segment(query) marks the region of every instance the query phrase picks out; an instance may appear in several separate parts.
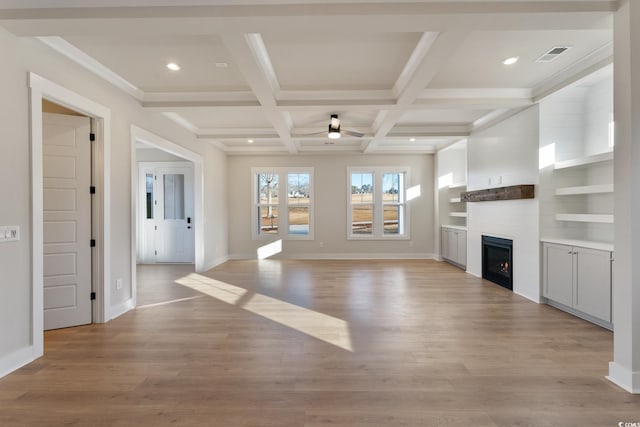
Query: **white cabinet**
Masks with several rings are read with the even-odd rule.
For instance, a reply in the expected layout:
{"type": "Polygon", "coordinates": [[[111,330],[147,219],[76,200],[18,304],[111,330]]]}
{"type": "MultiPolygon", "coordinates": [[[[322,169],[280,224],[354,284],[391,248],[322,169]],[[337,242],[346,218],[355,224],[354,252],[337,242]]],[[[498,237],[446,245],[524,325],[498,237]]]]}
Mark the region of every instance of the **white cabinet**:
{"type": "Polygon", "coordinates": [[[551,303],[560,303],[560,307],[582,317],[607,327],[611,326],[611,266],[612,252],[566,245],[543,243],[543,296],[551,303]]]}
{"type": "Polygon", "coordinates": [[[441,232],[441,255],[443,259],[463,268],[466,267],[466,234],[467,236],[466,230],[459,228],[442,227],[441,232]]]}

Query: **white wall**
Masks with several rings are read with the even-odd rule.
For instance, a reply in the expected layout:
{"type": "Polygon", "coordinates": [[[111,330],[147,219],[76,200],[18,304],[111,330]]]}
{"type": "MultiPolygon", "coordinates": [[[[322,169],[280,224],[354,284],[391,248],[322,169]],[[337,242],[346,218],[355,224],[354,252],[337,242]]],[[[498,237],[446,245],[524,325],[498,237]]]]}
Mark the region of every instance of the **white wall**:
{"type": "MultiPolygon", "coordinates": [[[[467,221],[467,271],[477,276],[482,276],[481,238],[483,234],[512,239],[514,271],[513,291],[538,303],[540,298],[539,269],[539,240],[538,199],[530,200],[519,200],[467,203],[468,216],[467,221]]],[[[538,129],[539,111],[538,106],[534,106],[490,128],[471,135],[468,140],[468,189],[473,190],[523,184],[538,184],[538,129]],[[497,177],[501,177],[501,184],[489,185],[490,180],[495,183],[497,177]]]]}
{"type": "Polygon", "coordinates": [[[284,241],[282,257],[311,258],[419,258],[434,257],[434,213],[433,204],[434,172],[432,155],[345,155],[284,156],[245,156],[229,157],[228,171],[230,224],[229,236],[231,256],[239,258],[255,258],[257,249],[269,241],[253,240],[251,233],[251,167],[313,167],[315,183],[315,241],[284,241]],[[347,240],[347,192],[351,188],[347,184],[347,170],[348,166],[410,166],[410,180],[408,187],[421,185],[421,196],[409,202],[411,241],[363,241],[347,240]]]}
{"type": "MultiPolygon", "coordinates": [[[[5,373],[29,361],[31,316],[30,215],[29,95],[27,83],[28,72],[32,72],[111,109],[111,195],[111,276],[115,282],[106,284],[111,289],[111,307],[118,307],[131,298],[131,170],[130,126],[135,124],[205,156],[205,169],[217,169],[207,172],[205,179],[205,192],[211,199],[224,201],[226,197],[226,157],[217,150],[196,140],[193,135],[168,120],[159,113],[142,109],[139,102],[61,56],[34,39],[18,39],[0,27],[0,50],[3,54],[3,65],[0,69],[0,166],[0,199],[12,201],[0,204],[0,224],[21,226],[21,238],[19,242],[0,244],[0,376],[5,373]],[[122,278],[124,282],[123,290],[116,290],[115,278],[122,278]]],[[[207,228],[206,260],[210,263],[226,253],[226,234],[219,229],[226,226],[226,214],[216,202],[208,201],[205,213],[216,219],[207,228]]]]}
{"type": "Polygon", "coordinates": [[[585,155],[597,154],[612,149],[608,146],[609,136],[609,120],[613,113],[613,77],[605,79],[589,88],[586,95],[584,107],[585,123],[585,155]]]}
{"type": "Polygon", "coordinates": [[[154,148],[145,148],[136,148],[136,158],[137,162],[163,162],[184,161],[184,159],[162,150],[154,148]]]}

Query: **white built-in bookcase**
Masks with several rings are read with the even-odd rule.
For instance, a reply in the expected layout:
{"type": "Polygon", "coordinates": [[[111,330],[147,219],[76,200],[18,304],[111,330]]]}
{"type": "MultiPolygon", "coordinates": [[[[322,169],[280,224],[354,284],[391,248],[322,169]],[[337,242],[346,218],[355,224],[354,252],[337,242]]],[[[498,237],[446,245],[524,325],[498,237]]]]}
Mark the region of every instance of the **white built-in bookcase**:
{"type": "Polygon", "coordinates": [[[451,146],[438,152],[438,180],[439,214],[440,226],[451,226],[456,228],[465,229],[467,216],[466,203],[460,200],[460,194],[466,190],[467,167],[466,160],[467,153],[466,146],[466,141],[461,141],[451,146]]]}
{"type": "Polygon", "coordinates": [[[543,241],[579,245],[585,247],[613,249],[613,132],[613,86],[611,70],[607,68],[589,77],[579,84],[562,90],[540,102],[540,182],[538,192],[540,199],[540,233],[543,241]]]}

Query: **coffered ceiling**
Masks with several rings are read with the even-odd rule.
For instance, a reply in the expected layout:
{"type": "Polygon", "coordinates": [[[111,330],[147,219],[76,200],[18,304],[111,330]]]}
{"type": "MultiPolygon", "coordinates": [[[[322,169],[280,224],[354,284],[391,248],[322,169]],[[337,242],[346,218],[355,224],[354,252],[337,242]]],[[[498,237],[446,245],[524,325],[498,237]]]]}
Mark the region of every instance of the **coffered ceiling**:
{"type": "Polygon", "coordinates": [[[612,62],[612,12],[617,8],[617,1],[547,1],[517,0],[491,1],[395,1],[215,0],[184,1],[156,0],[84,0],[81,8],[74,0],[0,0],[0,25],[19,36],[37,38],[135,97],[144,108],[157,110],[194,133],[204,143],[210,143],[231,154],[360,152],[364,153],[433,152],[534,103],[559,88],[572,83],[612,62]],[[331,114],[339,114],[342,128],[365,134],[362,138],[345,135],[336,140],[328,140],[326,132],[331,114]],[[536,62],[546,51],[559,46],[570,48],[551,62],[536,62]],[[502,64],[507,57],[519,57],[518,62],[509,66],[502,64]],[[180,64],[180,72],[166,69],[168,62],[180,64]]]}

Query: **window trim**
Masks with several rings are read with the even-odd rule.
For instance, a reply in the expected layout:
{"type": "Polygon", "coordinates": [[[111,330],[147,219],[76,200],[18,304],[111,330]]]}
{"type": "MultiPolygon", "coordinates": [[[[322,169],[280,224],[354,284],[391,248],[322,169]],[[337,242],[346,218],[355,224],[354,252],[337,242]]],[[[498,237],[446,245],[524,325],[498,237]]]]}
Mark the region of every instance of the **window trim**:
{"type": "Polygon", "coordinates": [[[406,193],[410,182],[410,168],[405,166],[391,166],[387,167],[373,166],[359,166],[355,167],[347,167],[347,222],[346,226],[347,240],[411,240],[410,227],[410,205],[406,197],[406,193]],[[373,231],[371,235],[357,234],[352,234],[352,218],[351,179],[353,173],[373,173],[373,231]],[[389,206],[389,204],[385,204],[382,195],[382,178],[384,174],[395,174],[400,173],[404,174],[404,185],[402,199],[404,202],[398,204],[404,206],[404,234],[384,234],[384,205],[389,206]]]}
{"type": "Polygon", "coordinates": [[[314,240],[315,194],[314,167],[251,167],[251,179],[252,183],[251,194],[251,232],[253,240],[275,240],[279,239],[290,240],[314,240]],[[309,232],[307,235],[294,234],[289,234],[289,213],[288,188],[289,187],[288,178],[288,174],[309,174],[310,178],[309,189],[309,232]],[[278,201],[277,205],[278,213],[278,233],[262,234],[258,232],[259,228],[258,208],[260,205],[258,196],[259,192],[258,183],[258,174],[273,173],[278,175],[278,201]]]}

